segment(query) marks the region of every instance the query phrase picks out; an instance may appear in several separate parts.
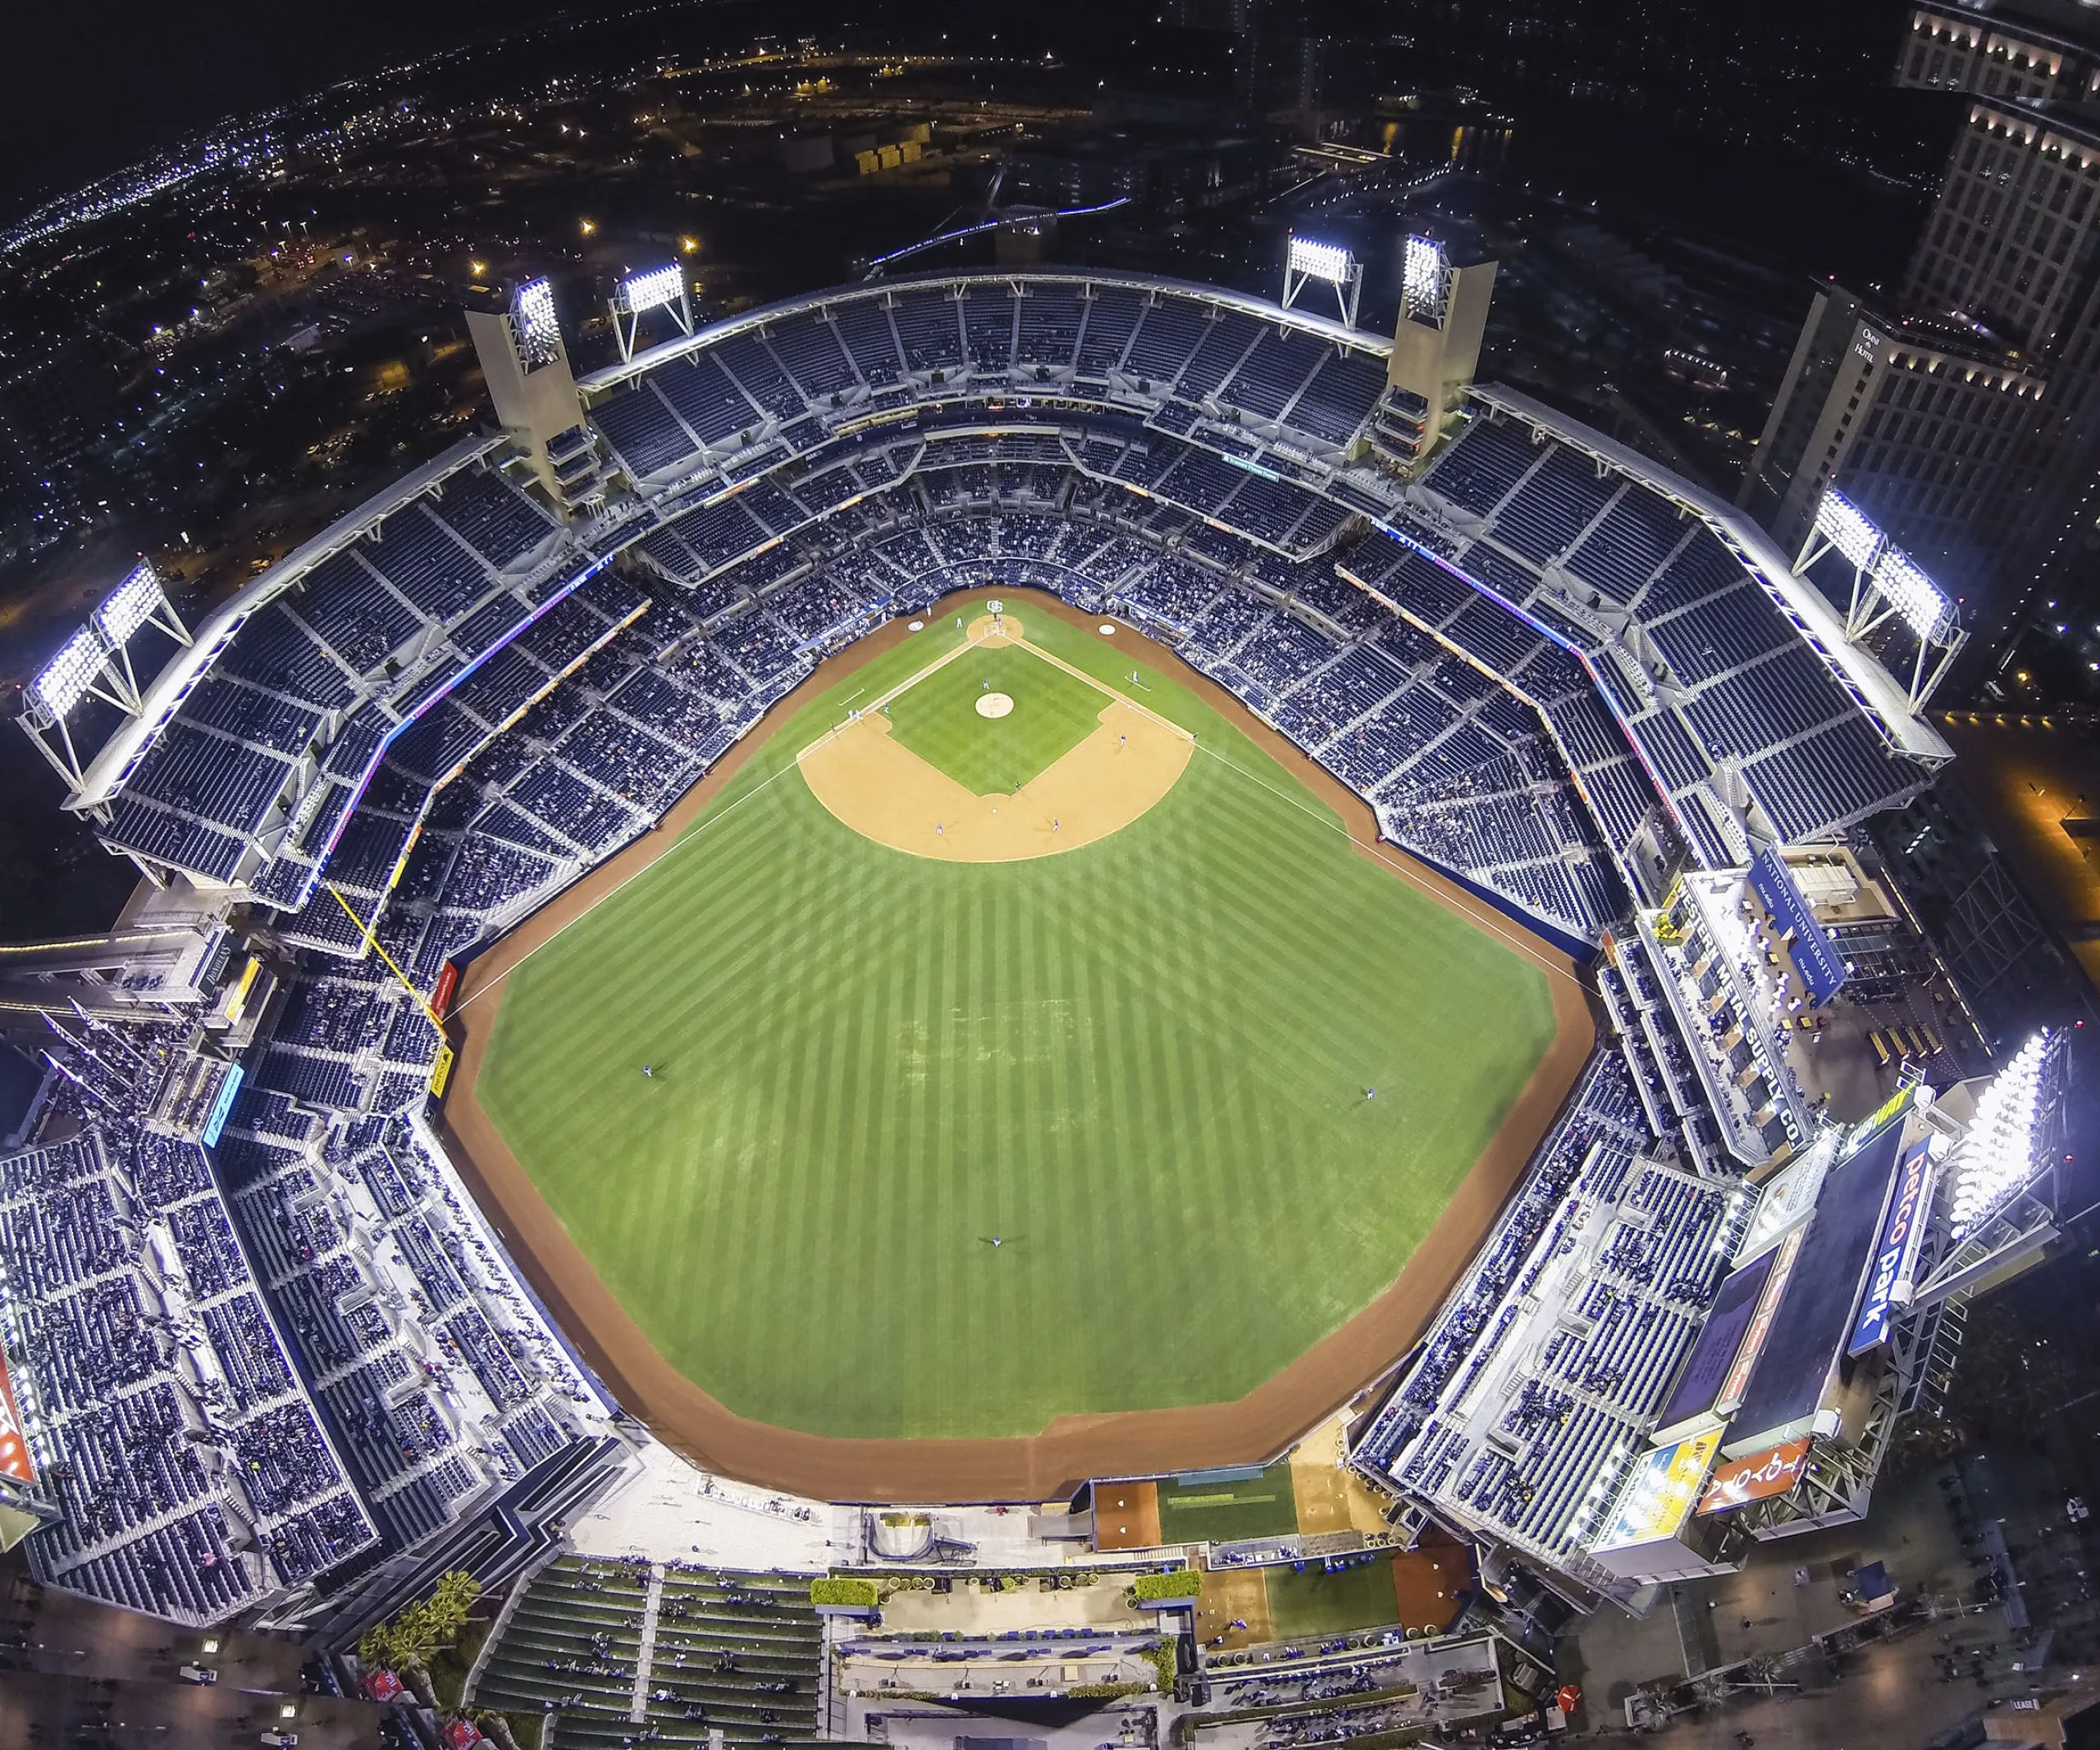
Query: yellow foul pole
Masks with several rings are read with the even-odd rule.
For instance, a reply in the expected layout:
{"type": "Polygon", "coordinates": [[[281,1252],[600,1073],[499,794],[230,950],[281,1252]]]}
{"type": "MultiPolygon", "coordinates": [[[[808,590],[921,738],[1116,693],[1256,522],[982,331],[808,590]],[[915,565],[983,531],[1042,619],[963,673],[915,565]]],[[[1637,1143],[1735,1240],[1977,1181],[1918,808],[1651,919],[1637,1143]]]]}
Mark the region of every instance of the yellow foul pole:
{"type": "Polygon", "coordinates": [[[368,946],[375,953],[429,1021],[439,1036],[439,1049],[429,1077],[430,1091],[435,1095],[442,1095],[454,1059],[454,1051],[445,1039],[442,1019],[423,994],[413,985],[377,939],[372,930],[335,884],[323,882],[323,885],[355,924],[368,946]]]}

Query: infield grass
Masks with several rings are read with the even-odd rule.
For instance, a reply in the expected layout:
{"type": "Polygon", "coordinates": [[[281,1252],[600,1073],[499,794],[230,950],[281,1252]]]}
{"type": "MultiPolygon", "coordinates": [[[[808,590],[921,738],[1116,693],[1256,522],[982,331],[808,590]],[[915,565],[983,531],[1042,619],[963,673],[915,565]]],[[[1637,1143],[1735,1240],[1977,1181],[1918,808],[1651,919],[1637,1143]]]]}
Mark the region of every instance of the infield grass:
{"type": "Polygon", "coordinates": [[[1110,695],[1017,645],[1001,644],[972,648],[915,684],[888,707],[892,738],[977,795],[1012,794],[1098,729],[1101,712],[1112,702],[1110,695]],[[979,714],[979,700],[997,692],[1013,701],[1009,715],[988,719],[979,714]]]}
{"type": "Polygon", "coordinates": [[[1192,694],[1143,666],[1139,640],[1098,638],[1020,605],[1029,637],[1196,733],[1197,753],[1171,793],[1120,833],[1065,854],[999,865],[942,862],[877,846],[819,806],[794,765],[802,746],[960,641],[946,624],[909,637],[796,715],[668,852],[509,974],[477,1090],[481,1102],[578,1245],[667,1360],[742,1415],[831,1436],[1031,1435],[1056,1416],[1236,1399],[1280,1370],[1388,1287],[1472,1167],[1553,1036],[1553,1012],[1542,968],[1367,858],[1314,794],[1192,694]]]}

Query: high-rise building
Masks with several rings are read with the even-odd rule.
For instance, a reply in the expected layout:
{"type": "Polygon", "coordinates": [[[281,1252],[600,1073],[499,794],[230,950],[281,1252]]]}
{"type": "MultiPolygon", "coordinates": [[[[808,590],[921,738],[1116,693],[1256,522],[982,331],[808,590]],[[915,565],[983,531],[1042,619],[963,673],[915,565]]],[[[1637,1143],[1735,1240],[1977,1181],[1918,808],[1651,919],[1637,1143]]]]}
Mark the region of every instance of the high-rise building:
{"type": "Polygon", "coordinates": [[[1823,487],[1836,483],[1920,560],[1939,566],[1949,592],[1965,596],[1987,650],[2082,551],[2100,474],[2100,11],[2067,0],[1973,6],[1919,0],[1897,56],[1897,83],[1906,88],[1973,92],[1897,294],[1887,310],[1831,286],[1816,295],[1739,500],[1784,543],[1797,544],[1823,487]]]}
{"type": "Polygon", "coordinates": [[[1988,578],[1997,560],[1995,511],[2020,497],[2020,478],[2044,384],[2013,352],[1954,323],[1899,318],[1834,286],[1818,288],[1739,500],[1791,555],[1807,540],[1824,489],[1834,484],[1957,594],[1988,578]]]}
{"type": "Polygon", "coordinates": [[[1895,80],[1901,87],[1965,92],[2015,100],[2074,101],[2091,97],[2100,89],[2100,53],[2092,8],[2078,0],[2017,0],[2011,5],[1961,3],[1961,0],[1920,0],[1909,16],[1895,80]]]}

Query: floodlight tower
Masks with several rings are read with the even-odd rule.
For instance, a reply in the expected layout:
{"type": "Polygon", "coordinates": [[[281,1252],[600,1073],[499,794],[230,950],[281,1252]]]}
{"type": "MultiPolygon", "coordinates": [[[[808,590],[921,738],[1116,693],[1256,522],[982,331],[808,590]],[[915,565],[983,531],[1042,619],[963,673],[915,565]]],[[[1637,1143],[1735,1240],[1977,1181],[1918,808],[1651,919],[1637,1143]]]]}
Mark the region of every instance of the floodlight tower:
{"type": "MultiPolygon", "coordinates": [[[[1912,1312],[1971,1291],[2013,1268],[2057,1236],[2056,1181],[2070,1066],[2067,1034],[2044,1029],[2030,1037],[1978,1094],[1965,1126],[1943,1121],[1931,1141],[1930,1218],[1913,1281],[1903,1283],[1898,1295],[1912,1312]]],[[[1945,1102],[1934,1113],[1943,1119],[1945,1102]]]]}
{"type": "Polygon", "coordinates": [[[85,699],[96,698],[129,714],[139,709],[139,697],[127,673],[112,665],[112,653],[97,626],[91,623],[77,629],[26,688],[18,720],[51,765],[77,789],[82,782],[84,765],[68,728],[68,719],[85,699]]]}
{"type": "Polygon", "coordinates": [[[1847,638],[1865,649],[1866,639],[1892,621],[1901,620],[1917,642],[1908,687],[1910,708],[1920,710],[1935,690],[1967,638],[1956,607],[1914,560],[1892,542],[1860,508],[1833,487],[1827,487],[1819,500],[1810,529],[1793,564],[1795,575],[1806,578],[1810,568],[1833,552],[1851,569],[1851,581],[1845,629],[1847,638]]]}
{"type": "Polygon", "coordinates": [[[1427,235],[1409,235],[1404,244],[1403,263],[1403,311],[1408,318],[1440,331],[1448,319],[1456,273],[1442,247],[1427,235]]]}
{"type": "Polygon", "coordinates": [[[549,450],[550,444],[582,425],[584,409],[568,361],[550,281],[541,277],[517,286],[504,308],[467,308],[468,323],[498,418],[557,502],[566,502],[549,450]]]}
{"type": "Polygon", "coordinates": [[[1388,368],[1388,393],[1380,407],[1376,440],[1381,450],[1408,465],[1428,453],[1463,400],[1477,371],[1498,264],[1493,259],[1459,266],[1441,244],[1427,235],[1409,235],[1404,244],[1402,296],[1388,368]]]}
{"type": "Polygon", "coordinates": [[[1344,326],[1355,327],[1362,281],[1362,265],[1346,247],[1292,235],[1288,243],[1281,303],[1285,308],[1292,308],[1306,286],[1317,281],[1333,289],[1344,326]]]}
{"type": "Polygon", "coordinates": [[[85,764],[75,744],[67,720],[87,698],[98,699],[130,716],[140,711],[142,691],[128,655],[128,642],[142,628],[151,624],[181,644],[191,643],[190,635],[169,602],[151,564],[142,560],[94,610],[88,622],[72,635],[26,687],[18,720],[49,763],[77,789],[81,784],[85,764]]]}
{"type": "Polygon", "coordinates": [[[632,360],[642,315],[658,308],[668,310],[682,334],[690,336],[695,329],[688,290],[682,266],[675,263],[628,275],[619,282],[609,302],[609,311],[623,363],[632,360]]]}
{"type": "Polygon", "coordinates": [[[125,688],[135,699],[140,690],[128,653],[128,640],[143,627],[151,624],[184,646],[192,642],[187,629],[169,601],[150,561],[143,560],[94,610],[92,620],[111,653],[113,664],[121,667],[125,688]]]}

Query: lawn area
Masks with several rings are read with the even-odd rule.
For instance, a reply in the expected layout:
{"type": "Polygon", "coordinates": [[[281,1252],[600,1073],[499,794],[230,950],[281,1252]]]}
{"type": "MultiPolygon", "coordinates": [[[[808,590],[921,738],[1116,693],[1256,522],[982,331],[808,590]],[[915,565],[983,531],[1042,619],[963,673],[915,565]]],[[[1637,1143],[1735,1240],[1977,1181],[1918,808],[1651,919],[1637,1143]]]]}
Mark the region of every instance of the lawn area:
{"type": "Polygon", "coordinates": [[[1324,1572],[1312,1563],[1302,1573],[1286,1566],[1266,1569],[1268,1603],[1273,1633],[1279,1638],[1320,1636],[1392,1624],[1399,1619],[1392,1560],[1383,1555],[1366,1564],[1335,1573],[1324,1572]]]}
{"type": "Polygon", "coordinates": [[[1158,1487],[1158,1515],[1162,1540],[1168,1543],[1226,1541],[1290,1533],[1298,1528],[1294,1486],[1288,1461],[1281,1461],[1265,1469],[1258,1478],[1236,1482],[1161,1482],[1158,1487]]]}
{"type": "Polygon", "coordinates": [[[1098,728],[1101,712],[1112,701],[1103,692],[1018,646],[993,645],[970,651],[916,684],[888,706],[892,738],[977,795],[1009,794],[1034,778],[1098,728]],[[988,693],[1003,693],[1014,701],[1011,714],[990,720],[979,714],[977,702],[988,693]]]}
{"type": "MultiPolygon", "coordinates": [[[[810,739],[961,642],[949,622],[906,638],[786,724],[667,853],[509,974],[474,1093],[580,1248],[668,1361],[742,1415],[827,1435],[961,1437],[1035,1434],[1056,1415],[1233,1400],[1272,1376],[1387,1288],[1463,1179],[1553,1037],[1545,972],[1358,852],[1327,806],[1193,694],[1144,666],[1143,640],[1098,637],[1020,601],[1029,637],[1195,733],[1197,753],[1166,797],[1115,835],[1060,855],[993,865],[922,859],[861,838],[815,801],[794,763],[810,739]]],[[[968,713],[995,656],[1028,760],[1080,733],[1097,694],[1023,651],[970,652],[916,727],[893,711],[892,733],[938,738],[954,706],[968,713]]],[[[1295,1519],[1288,1472],[1255,1484],[1187,1486],[1189,1496],[1268,1493],[1274,1500],[1159,1505],[1166,1536],[1256,1536],[1295,1519]]]]}

